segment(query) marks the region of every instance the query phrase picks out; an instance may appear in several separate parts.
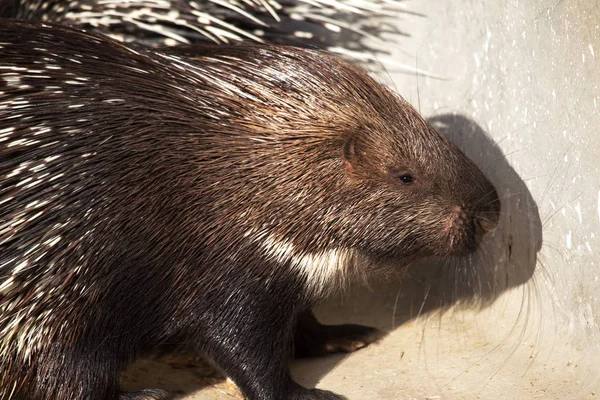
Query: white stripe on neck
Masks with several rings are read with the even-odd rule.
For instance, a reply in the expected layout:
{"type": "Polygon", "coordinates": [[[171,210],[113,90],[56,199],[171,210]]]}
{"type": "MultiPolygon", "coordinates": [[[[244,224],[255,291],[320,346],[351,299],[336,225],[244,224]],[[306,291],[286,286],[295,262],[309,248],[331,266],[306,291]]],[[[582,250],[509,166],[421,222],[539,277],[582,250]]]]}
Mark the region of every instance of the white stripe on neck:
{"type": "Polygon", "coordinates": [[[309,292],[317,295],[326,293],[341,285],[346,275],[353,256],[353,251],[349,249],[334,249],[317,252],[298,252],[293,244],[285,240],[278,240],[273,235],[269,235],[262,243],[262,248],[270,258],[280,263],[289,263],[300,275],[306,279],[309,292]]]}

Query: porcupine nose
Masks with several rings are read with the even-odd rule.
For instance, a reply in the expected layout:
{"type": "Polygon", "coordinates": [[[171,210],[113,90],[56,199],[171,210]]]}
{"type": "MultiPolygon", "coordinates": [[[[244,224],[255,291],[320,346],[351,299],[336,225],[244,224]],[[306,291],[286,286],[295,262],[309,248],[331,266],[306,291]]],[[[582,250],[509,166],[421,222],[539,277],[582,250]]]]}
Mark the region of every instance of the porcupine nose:
{"type": "Polygon", "coordinates": [[[474,207],[454,206],[451,211],[450,216],[446,221],[443,231],[447,234],[448,246],[451,254],[458,255],[476,251],[484,237],[495,229],[498,225],[500,213],[500,202],[495,190],[491,190],[482,200],[479,205],[474,207]]]}

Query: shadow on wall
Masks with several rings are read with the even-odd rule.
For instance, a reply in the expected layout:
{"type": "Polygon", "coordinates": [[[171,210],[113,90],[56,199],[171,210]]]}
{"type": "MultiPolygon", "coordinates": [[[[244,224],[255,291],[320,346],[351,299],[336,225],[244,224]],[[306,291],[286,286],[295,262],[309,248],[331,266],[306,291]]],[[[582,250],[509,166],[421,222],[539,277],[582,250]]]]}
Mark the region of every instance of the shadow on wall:
{"type": "MultiPolygon", "coordinates": [[[[486,238],[479,251],[468,257],[426,262],[411,267],[408,278],[384,282],[372,282],[369,288],[355,284],[342,296],[330,299],[317,310],[317,314],[323,322],[334,324],[351,322],[374,326],[388,332],[424,314],[445,311],[452,307],[467,309],[482,309],[491,305],[506,291],[527,283],[534,273],[542,243],[541,221],[537,207],[526,185],[509,164],[501,150],[477,123],[461,115],[446,114],[431,118],[429,122],[452,141],[470,158],[474,161],[496,187],[502,203],[502,213],[498,228],[486,238]]],[[[312,387],[345,357],[341,355],[321,360],[301,361],[298,378],[304,385],[312,387]]]]}
{"type": "Polygon", "coordinates": [[[429,120],[432,125],[456,144],[468,157],[474,161],[496,187],[502,203],[502,213],[498,228],[485,241],[480,251],[465,259],[432,263],[424,268],[432,278],[432,288],[439,285],[437,296],[442,307],[454,306],[457,302],[468,305],[489,306],[506,290],[525,284],[533,275],[537,262],[537,255],[542,245],[542,227],[538,209],[526,185],[509,164],[499,147],[492,141],[478,124],[464,116],[447,114],[434,117],[429,120]]]}

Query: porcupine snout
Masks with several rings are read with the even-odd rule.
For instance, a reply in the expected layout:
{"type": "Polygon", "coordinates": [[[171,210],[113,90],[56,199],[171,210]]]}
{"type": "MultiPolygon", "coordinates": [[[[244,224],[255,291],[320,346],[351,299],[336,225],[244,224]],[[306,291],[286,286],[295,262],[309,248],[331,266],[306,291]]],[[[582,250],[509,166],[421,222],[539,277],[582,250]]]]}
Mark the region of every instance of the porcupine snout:
{"type": "Polygon", "coordinates": [[[501,205],[496,189],[492,188],[488,192],[475,206],[454,206],[444,228],[444,232],[448,235],[448,242],[450,253],[454,255],[459,255],[465,253],[471,253],[476,251],[485,236],[495,230],[498,224],[500,215],[501,205]]]}

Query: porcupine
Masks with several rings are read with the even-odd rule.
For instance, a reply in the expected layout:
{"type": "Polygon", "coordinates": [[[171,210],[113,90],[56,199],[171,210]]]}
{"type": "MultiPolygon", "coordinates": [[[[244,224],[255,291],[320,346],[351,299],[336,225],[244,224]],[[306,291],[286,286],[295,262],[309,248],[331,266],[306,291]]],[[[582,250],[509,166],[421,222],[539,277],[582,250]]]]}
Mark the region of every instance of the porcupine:
{"type": "MultiPolygon", "coordinates": [[[[500,204],[495,189],[471,161],[426,123],[409,104],[355,66],[325,52],[278,46],[195,46],[191,57],[131,46],[78,30],[45,24],[4,20],[0,26],[0,398],[14,400],[95,400],[167,398],[160,390],[121,394],[118,385],[119,371],[130,361],[168,342],[199,350],[235,382],[249,399],[341,399],[336,393],[300,387],[288,374],[287,359],[295,328],[312,323],[308,308],[360,269],[357,259],[368,259],[374,266],[407,263],[426,257],[441,257],[474,251],[485,233],[497,225],[500,204]]],[[[335,333],[355,335],[353,328],[335,333]]],[[[358,336],[373,332],[366,328],[358,336]]]]}

